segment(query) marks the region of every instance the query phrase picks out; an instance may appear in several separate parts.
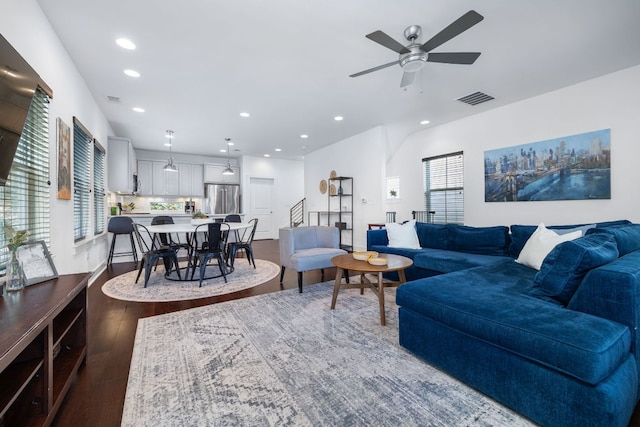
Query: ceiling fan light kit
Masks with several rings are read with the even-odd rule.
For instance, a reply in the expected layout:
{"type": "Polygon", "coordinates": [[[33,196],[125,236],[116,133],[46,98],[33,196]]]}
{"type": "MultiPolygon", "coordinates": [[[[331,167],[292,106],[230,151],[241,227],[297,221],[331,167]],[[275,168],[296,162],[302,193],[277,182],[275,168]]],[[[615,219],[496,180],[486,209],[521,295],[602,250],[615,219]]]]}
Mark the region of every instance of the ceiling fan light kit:
{"type": "Polygon", "coordinates": [[[473,64],[480,55],[480,52],[457,52],[429,53],[434,49],[445,43],[483,20],[483,16],[475,11],[470,10],[423,44],[417,42],[422,32],[420,25],[411,25],[404,30],[404,36],[409,43],[406,47],[385,33],[379,30],[366,35],[367,38],[399,54],[398,60],[350,75],[350,77],[356,77],[386,68],[398,64],[404,72],[401,82],[401,87],[406,87],[413,82],[415,73],[423,68],[427,62],[432,62],[467,65],[473,64]]]}

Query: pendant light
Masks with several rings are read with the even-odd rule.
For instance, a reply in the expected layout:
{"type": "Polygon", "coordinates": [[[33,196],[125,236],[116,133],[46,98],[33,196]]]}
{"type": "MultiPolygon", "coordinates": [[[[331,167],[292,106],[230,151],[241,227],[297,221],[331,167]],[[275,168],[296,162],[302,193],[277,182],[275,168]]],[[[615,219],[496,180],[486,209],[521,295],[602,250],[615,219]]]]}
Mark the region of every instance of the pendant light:
{"type": "Polygon", "coordinates": [[[225,168],[222,172],[223,175],[233,175],[235,174],[232,168],[231,167],[229,157],[229,152],[231,144],[231,139],[229,138],[224,138],[227,143],[227,164],[225,168]]]}
{"type": "Polygon", "coordinates": [[[173,132],[172,130],[166,130],[168,139],[169,138],[170,142],[169,147],[170,151],[170,155],[167,163],[163,168],[164,171],[173,172],[177,172],[178,170],[176,166],[174,165],[172,157],[173,132]]]}

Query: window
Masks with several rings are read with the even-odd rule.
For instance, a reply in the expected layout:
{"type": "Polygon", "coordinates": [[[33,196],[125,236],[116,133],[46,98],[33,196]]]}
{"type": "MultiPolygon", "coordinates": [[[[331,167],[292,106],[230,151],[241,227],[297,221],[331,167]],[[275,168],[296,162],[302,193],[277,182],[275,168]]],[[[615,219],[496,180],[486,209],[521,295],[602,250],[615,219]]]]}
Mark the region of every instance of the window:
{"type": "Polygon", "coordinates": [[[88,230],[90,202],[90,194],[91,190],[90,183],[90,150],[92,143],[92,136],[75,116],[73,119],[73,145],[74,149],[73,158],[73,175],[74,183],[73,187],[74,211],[74,241],[79,241],[86,238],[88,230]]]}
{"type": "Polygon", "coordinates": [[[455,153],[423,159],[424,171],[425,193],[425,211],[434,211],[433,218],[433,222],[442,223],[453,223],[464,224],[463,157],[462,151],[455,153]]]}
{"type": "MultiPolygon", "coordinates": [[[[50,240],[49,193],[50,189],[49,172],[49,98],[45,92],[38,88],[33,96],[22,133],[7,182],[5,186],[0,186],[0,199],[2,203],[0,207],[2,225],[10,225],[16,230],[29,230],[29,240],[44,240],[48,247],[50,240]]],[[[0,265],[4,265],[8,259],[8,253],[4,234],[0,226],[0,265]]]]}
{"type": "Polygon", "coordinates": [[[400,177],[386,177],[386,199],[400,199],[400,187],[399,189],[400,177]]]}
{"type": "Polygon", "coordinates": [[[93,184],[94,206],[94,235],[102,234],[105,230],[105,204],[104,167],[105,152],[103,147],[94,138],[93,159],[93,184]]]}

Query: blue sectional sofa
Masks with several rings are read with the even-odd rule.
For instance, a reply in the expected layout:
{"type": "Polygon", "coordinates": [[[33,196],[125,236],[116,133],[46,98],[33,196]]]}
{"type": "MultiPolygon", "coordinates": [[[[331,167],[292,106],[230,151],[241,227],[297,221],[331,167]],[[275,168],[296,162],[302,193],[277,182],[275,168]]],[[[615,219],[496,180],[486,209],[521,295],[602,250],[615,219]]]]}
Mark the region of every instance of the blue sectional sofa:
{"type": "Polygon", "coordinates": [[[388,248],[385,229],[368,231],[368,250],[410,256],[414,261],[409,281],[398,288],[396,299],[399,309],[400,344],[415,354],[534,421],[544,426],[627,426],[639,397],[640,335],[640,226],[623,220],[597,224],[554,227],[562,232],[581,227],[585,237],[559,244],[547,255],[539,271],[514,261],[537,226],[516,225],[505,227],[467,227],[456,225],[415,224],[422,249],[388,248]]]}

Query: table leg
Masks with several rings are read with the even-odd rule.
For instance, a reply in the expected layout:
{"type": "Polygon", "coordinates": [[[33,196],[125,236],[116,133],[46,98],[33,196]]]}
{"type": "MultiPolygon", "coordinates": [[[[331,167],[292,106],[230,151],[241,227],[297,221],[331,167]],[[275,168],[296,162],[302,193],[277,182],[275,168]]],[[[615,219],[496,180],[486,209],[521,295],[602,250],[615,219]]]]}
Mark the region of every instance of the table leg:
{"type": "Polygon", "coordinates": [[[405,283],[406,281],[405,271],[404,270],[400,270],[398,271],[399,279],[400,283],[405,283]]]}
{"type": "Polygon", "coordinates": [[[380,324],[384,326],[385,324],[386,326],[385,310],[384,295],[383,276],[382,272],[378,272],[378,292],[380,311],[380,324]]]}
{"type": "Polygon", "coordinates": [[[331,305],[331,309],[334,309],[335,307],[336,302],[341,282],[343,274],[343,269],[337,266],[335,282],[333,292],[331,305]]]}

